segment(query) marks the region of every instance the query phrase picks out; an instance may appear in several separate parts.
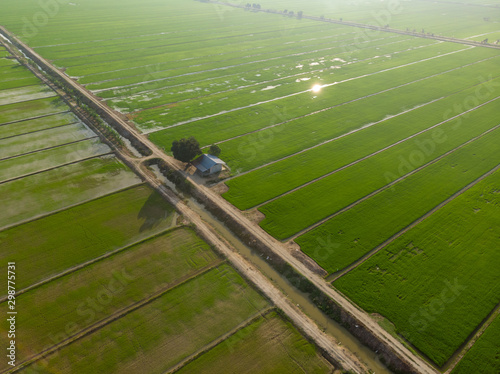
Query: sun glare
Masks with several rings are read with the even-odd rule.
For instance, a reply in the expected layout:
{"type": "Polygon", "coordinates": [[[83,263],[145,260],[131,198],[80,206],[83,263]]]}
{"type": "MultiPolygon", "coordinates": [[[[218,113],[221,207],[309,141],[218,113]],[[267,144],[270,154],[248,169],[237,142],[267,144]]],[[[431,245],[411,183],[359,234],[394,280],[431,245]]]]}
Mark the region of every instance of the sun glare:
{"type": "Polygon", "coordinates": [[[313,86],[311,90],[312,90],[312,92],[316,93],[320,92],[320,91],[322,87],[321,85],[317,84],[313,86]]]}

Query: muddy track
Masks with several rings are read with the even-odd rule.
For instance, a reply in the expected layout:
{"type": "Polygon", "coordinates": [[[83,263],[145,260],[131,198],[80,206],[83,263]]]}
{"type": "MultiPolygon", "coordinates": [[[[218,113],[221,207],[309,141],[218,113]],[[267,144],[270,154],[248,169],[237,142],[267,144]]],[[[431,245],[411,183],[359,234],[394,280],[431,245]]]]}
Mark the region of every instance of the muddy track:
{"type": "MultiPolygon", "coordinates": [[[[346,370],[352,370],[356,373],[363,373],[367,371],[351,353],[336,344],[333,338],[321,331],[315,323],[294,305],[263,275],[250,263],[219,238],[209,226],[179,198],[159,181],[145,174],[141,169],[141,160],[125,155],[122,150],[117,150],[117,155],[139,175],[144,179],[175,207],[177,211],[194,224],[201,235],[224,255],[236,269],[258,288],[293,321],[296,326],[331,358],[346,370]]],[[[291,253],[283,244],[271,237],[258,226],[242,215],[239,211],[220,196],[208,188],[197,184],[190,176],[185,175],[197,191],[219,207],[234,221],[247,228],[255,239],[270,249],[296,269],[323,293],[333,299],[343,310],[365,326],[365,328],[396,355],[412,368],[411,373],[432,374],[438,373],[427,362],[410,351],[398,340],[385,330],[365,312],[353,304],[295,257],[291,253]]],[[[81,96],[116,126],[120,126],[127,130],[132,137],[149,148],[154,156],[164,161],[169,168],[183,173],[184,165],[166,155],[147,138],[139,134],[137,130],[81,86],[59,71],[30,48],[13,36],[4,28],[0,26],[0,33],[12,41],[37,63],[56,75],[81,94],[81,96]]],[[[117,149],[112,143],[112,148],[117,149]]]]}

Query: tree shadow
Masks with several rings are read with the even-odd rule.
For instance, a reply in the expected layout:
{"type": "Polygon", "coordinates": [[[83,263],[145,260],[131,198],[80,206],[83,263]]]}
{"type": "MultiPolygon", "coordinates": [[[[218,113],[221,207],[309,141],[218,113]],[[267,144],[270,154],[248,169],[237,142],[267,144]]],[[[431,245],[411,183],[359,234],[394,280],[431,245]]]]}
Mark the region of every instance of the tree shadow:
{"type": "Polygon", "coordinates": [[[167,203],[156,193],[152,192],[140,210],[138,214],[138,219],[144,219],[144,222],[140,228],[140,232],[142,232],[153,229],[166,219],[171,213],[168,209],[167,203]]]}

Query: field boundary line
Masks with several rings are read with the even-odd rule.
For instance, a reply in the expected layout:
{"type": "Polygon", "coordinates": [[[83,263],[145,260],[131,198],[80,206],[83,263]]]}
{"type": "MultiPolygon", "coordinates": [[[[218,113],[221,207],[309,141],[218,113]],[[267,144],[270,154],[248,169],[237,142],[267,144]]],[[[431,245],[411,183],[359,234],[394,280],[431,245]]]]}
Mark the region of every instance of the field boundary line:
{"type": "MultiPolygon", "coordinates": [[[[48,283],[94,264],[121,252],[123,252],[137,245],[142,244],[166,234],[183,228],[187,228],[190,226],[178,225],[166,229],[147,237],[135,241],[105,253],[102,255],[93,258],[87,261],[66,269],[63,271],[43,279],[35,283],[20,290],[16,291],[16,296],[18,296],[48,283]]],[[[0,296],[0,304],[8,300],[8,295],[0,296]]]]}
{"type": "MultiPolygon", "coordinates": [[[[390,33],[413,36],[414,37],[432,39],[446,42],[450,42],[479,47],[484,47],[496,49],[500,49],[500,45],[470,41],[456,38],[437,35],[406,31],[388,27],[377,26],[349,21],[338,20],[325,18],[321,19],[320,17],[303,15],[302,18],[321,22],[330,23],[360,28],[368,29],[390,33]]],[[[243,5],[242,5],[220,1],[210,0],[196,0],[198,1],[206,3],[218,4],[243,9],[248,9],[243,5]]],[[[252,11],[281,15],[287,15],[279,11],[274,12],[267,9],[261,9],[251,8],[252,11]]]]}
{"type": "Polygon", "coordinates": [[[11,124],[28,121],[37,119],[51,116],[61,114],[68,113],[72,113],[71,110],[66,110],[64,111],[51,113],[32,117],[19,120],[18,120],[7,122],[0,124],[0,126],[10,125],[11,124]]]}
{"type": "MultiPolygon", "coordinates": [[[[210,93],[190,98],[165,103],[143,109],[139,109],[128,112],[125,114],[134,115],[146,111],[160,108],[166,106],[190,101],[190,100],[206,98],[212,96],[231,92],[264,84],[270,83],[303,75],[309,75],[327,69],[327,66],[322,69],[317,69],[288,76],[260,82],[252,84],[210,93]]],[[[111,88],[92,90],[90,91],[98,95],[101,92],[136,86],[146,83],[156,82],[188,75],[194,75],[194,73],[187,73],[165,78],[160,78],[155,80],[143,82],[122,86],[115,86],[111,88]]],[[[140,93],[156,91],[189,84],[193,84],[193,82],[163,87],[152,90],[141,91],[140,93]]],[[[164,130],[172,127],[176,127],[176,124],[159,129],[146,130],[145,134],[153,133],[164,130]]],[[[217,77],[204,79],[196,82],[200,82],[209,80],[218,79],[239,74],[241,73],[236,73],[217,77]]],[[[182,124],[187,124],[201,120],[196,117],[182,122],[182,124]]],[[[357,60],[350,63],[351,64],[372,60],[374,58],[365,58],[367,59],[357,60]]],[[[391,56],[398,53],[406,52],[408,50],[402,50],[386,54],[391,56]]],[[[411,50],[418,49],[437,44],[438,43],[415,47],[411,50]]],[[[334,83],[339,84],[359,77],[354,77],[343,81],[334,83]]],[[[137,94],[122,95],[121,98],[127,98],[137,94]]],[[[272,58],[268,60],[260,60],[255,62],[264,62],[273,60],[277,58],[272,58]]],[[[292,95],[304,93],[311,90],[307,90],[296,93],[292,93],[292,95]]],[[[391,44],[395,44],[395,42],[379,45],[384,46],[391,44]]],[[[236,67],[240,65],[231,65],[226,68],[236,67]]],[[[206,70],[208,71],[219,70],[219,68],[206,70]]],[[[236,110],[244,109],[247,107],[236,108],[236,110]]],[[[257,69],[247,70],[250,71],[260,71],[257,69]]],[[[275,100],[290,96],[286,95],[275,100]]],[[[112,100],[115,98],[106,98],[106,100],[112,100]]],[[[336,56],[341,56],[345,53],[341,53],[336,56]]],[[[219,115],[224,113],[217,113],[213,115],[219,115]]],[[[336,49],[332,47],[327,49],[336,49]]],[[[324,87],[328,86],[329,84],[324,85],[324,87]]],[[[207,71],[199,71],[203,73],[207,71]]],[[[266,101],[260,103],[266,103],[266,101]]],[[[277,65],[272,66],[276,67],[277,65]]]]}
{"type": "MultiPolygon", "coordinates": [[[[0,158],[0,161],[3,161],[15,158],[32,154],[64,146],[73,144],[92,139],[98,138],[98,134],[94,134],[96,135],[92,136],[82,139],[65,143],[59,144],[54,146],[43,148],[36,150],[16,155],[3,158],[0,158]]],[[[23,133],[19,136],[24,135],[23,133]]],[[[46,130],[50,130],[51,129],[46,129],[46,130]]],[[[69,125],[65,125],[63,126],[67,126],[69,125]]]]}
{"type": "Polygon", "coordinates": [[[396,184],[431,165],[440,161],[440,160],[457,151],[469,144],[489,133],[496,130],[500,127],[500,124],[495,126],[457,146],[438,157],[426,163],[386,185],[357,200],[343,208],[293,235],[283,240],[282,242],[293,240],[302,235],[314,229],[335,217],[347,211],[366,200],[378,194],[383,191],[392,187],[396,184]]]}
{"type": "MultiPolygon", "coordinates": [[[[92,84],[97,84],[111,82],[126,78],[130,78],[142,76],[147,74],[136,74],[115,78],[107,79],[100,81],[91,82],[82,84],[85,87],[92,84]]],[[[94,90],[92,91],[95,93],[101,92],[113,89],[117,89],[121,87],[125,87],[130,85],[125,85],[123,86],[115,86],[112,88],[105,88],[94,90]]],[[[202,66],[208,64],[215,63],[221,61],[213,61],[213,62],[191,65],[183,67],[182,68],[202,66]]],[[[268,53],[258,53],[254,54],[245,55],[244,58],[251,57],[263,56],[268,53]]],[[[206,80],[211,80],[239,74],[240,73],[235,73],[222,76],[203,79],[206,80]]],[[[235,52],[233,51],[225,53],[221,54],[211,54],[203,56],[204,57],[216,56],[221,56],[233,53],[235,52]]],[[[179,69],[179,68],[173,68],[155,71],[159,73],[179,69]]],[[[124,71],[132,69],[156,65],[147,64],[145,65],[128,69],[120,69],[124,71]]],[[[346,36],[356,33],[352,32],[351,33],[339,34],[333,36],[346,36]]],[[[255,50],[255,48],[250,48],[239,51],[244,52],[248,51],[250,52],[255,50]]],[[[104,74],[102,73],[95,73],[93,74],[84,75],[83,77],[89,77],[95,75],[104,74]]],[[[331,40],[334,42],[342,42],[349,39],[340,39],[338,40],[331,40]]],[[[195,58],[186,58],[177,61],[187,61],[195,59],[195,58]]],[[[176,78],[185,74],[180,74],[180,75],[168,77],[169,78],[176,78]]],[[[321,38],[317,38],[318,42],[320,40],[328,39],[328,37],[321,38]]],[[[232,58],[224,61],[238,60],[238,58],[232,58]]],[[[186,83],[175,85],[176,86],[186,85],[186,83]]],[[[248,71],[254,71],[259,69],[252,69],[248,71]]],[[[278,44],[276,45],[280,46],[283,44],[278,44]]],[[[198,57],[196,58],[201,59],[202,57],[198,57]]],[[[317,45],[322,45],[320,44],[314,44],[317,45]]],[[[250,64],[251,62],[246,63],[250,64]]],[[[201,74],[203,71],[200,71],[201,74]]],[[[274,52],[267,52],[272,53],[274,52]]]]}
{"type": "Polygon", "coordinates": [[[6,137],[0,138],[0,141],[3,140],[12,138],[20,136],[25,135],[31,134],[47,130],[75,124],[80,123],[79,121],[76,121],[68,123],[61,125],[59,125],[47,128],[31,131],[20,134],[8,136],[6,137]]]}
{"type": "MultiPolygon", "coordinates": [[[[114,89],[118,89],[136,86],[148,82],[157,82],[168,79],[194,75],[209,72],[233,68],[254,63],[273,61],[280,58],[276,57],[272,57],[265,60],[257,60],[234,65],[232,65],[193,72],[180,74],[170,77],[160,78],[150,81],[130,84],[122,86],[116,86],[109,88],[99,89],[91,92],[96,93],[114,89]]],[[[411,38],[396,41],[392,41],[388,43],[376,45],[373,47],[381,46],[385,46],[411,40],[411,38]]],[[[352,63],[362,62],[373,59],[374,58],[365,58],[367,59],[358,60],[352,63]]],[[[152,66],[157,64],[147,64],[134,68],[140,68],[152,66]]],[[[83,87],[93,84],[93,81],[88,83],[82,84],[83,87]]],[[[110,71],[108,72],[115,72],[129,69],[119,69],[110,71]]],[[[422,45],[414,48],[414,49],[426,47],[427,45],[422,45]]],[[[391,54],[404,52],[406,50],[402,50],[391,53],[391,54]]],[[[85,75],[82,77],[85,77],[102,73],[96,73],[94,74],[85,75]]],[[[228,74],[220,77],[232,76],[236,74],[228,74]]],[[[155,91],[159,89],[147,90],[143,92],[155,91]]],[[[208,78],[200,81],[204,81],[217,78],[208,78]]],[[[250,69],[246,71],[256,71],[259,69],[250,69]]],[[[190,66],[200,66],[205,64],[198,64],[190,66]]],[[[373,41],[379,41],[384,39],[374,39],[373,41]]],[[[364,44],[369,42],[364,41],[359,44],[364,44]]],[[[342,55],[348,52],[342,52],[338,55],[342,55]]],[[[168,69],[163,71],[176,70],[174,69],[168,69]]],[[[434,45],[438,43],[436,43],[428,45],[434,45]]]]}
{"type": "MultiPolygon", "coordinates": [[[[368,371],[345,347],[339,347],[333,338],[320,330],[316,324],[297,307],[261,273],[255,267],[252,263],[245,259],[222,241],[205,222],[176,195],[158,180],[145,173],[140,166],[141,161],[127,156],[122,149],[111,143],[111,147],[117,151],[117,155],[150,186],[175,207],[177,211],[195,226],[199,234],[231,262],[234,268],[250,281],[287,315],[302,332],[324,350],[324,354],[344,368],[359,373],[368,371]]],[[[193,194],[220,209],[227,215],[228,220],[246,228],[255,245],[261,245],[279,258],[297,269],[322,293],[333,299],[346,314],[365,326],[365,331],[376,339],[387,351],[387,357],[410,367],[412,371],[424,374],[438,373],[424,359],[412,352],[397,339],[385,331],[362,310],[325,282],[323,278],[314,273],[299,260],[294,257],[283,244],[266,233],[257,225],[249,220],[219,195],[202,185],[196,184],[191,177],[183,174],[193,185],[193,194]]],[[[169,168],[182,173],[185,165],[168,156],[135,128],[131,123],[125,120],[81,86],[66,76],[18,39],[10,34],[4,27],[0,26],[0,35],[5,36],[46,70],[58,77],[67,85],[76,90],[78,94],[103,116],[121,131],[128,131],[131,137],[150,149],[154,156],[164,161],[169,168]]]]}
{"type": "MultiPolygon", "coordinates": [[[[12,88],[0,88],[0,91],[5,91],[10,89],[14,89],[27,87],[36,86],[40,85],[40,83],[32,83],[34,84],[23,85],[25,86],[20,86],[12,88]]],[[[24,78],[19,78],[14,80],[14,81],[26,79],[30,79],[32,77],[26,77],[24,78]]],[[[0,67],[0,71],[2,69],[1,65],[0,67]]],[[[1,43],[0,45],[1,47],[1,43]]]]}
{"type": "MultiPolygon", "coordinates": [[[[274,31],[258,31],[251,33],[245,33],[236,35],[232,35],[220,36],[215,38],[205,39],[200,39],[192,41],[186,42],[178,42],[150,47],[140,48],[141,49],[146,49],[161,48],[166,46],[185,45],[195,43],[200,43],[204,41],[208,41],[230,39],[237,37],[245,37],[249,35],[268,34],[274,31]]],[[[73,58],[84,57],[91,57],[97,55],[105,55],[111,53],[109,52],[107,53],[103,52],[98,54],[93,55],[89,55],[70,57],[59,58],[53,60],[56,61],[65,60],[73,58]]],[[[317,27],[314,25],[308,25],[301,28],[302,30],[317,27]]],[[[123,61],[123,58],[115,58],[117,59],[103,61],[108,62],[123,61]]],[[[89,65],[86,63],[81,64],[73,65],[67,67],[73,67],[89,65]]],[[[186,58],[179,61],[184,61],[192,58],[186,58]]],[[[134,51],[140,49],[131,49],[127,51],[134,51]]],[[[124,51],[111,52],[112,53],[119,53],[124,51]]],[[[39,48],[41,47],[34,47],[33,50],[39,48]]],[[[230,43],[233,44],[239,44],[237,43],[230,43]]]]}
{"type": "Polygon", "coordinates": [[[67,346],[99,330],[113,322],[153,302],[169,292],[181,286],[198,277],[203,275],[225,263],[224,259],[219,259],[214,263],[206,266],[192,273],[177,279],[161,289],[140,300],[118,310],[104,318],[90,325],[69,337],[56,344],[21,362],[14,368],[1,371],[0,373],[15,373],[67,346]]]}
{"type": "MultiPolygon", "coordinates": [[[[52,91],[54,93],[47,96],[46,96],[34,99],[30,99],[13,102],[8,103],[4,104],[1,104],[0,107],[6,105],[10,105],[26,103],[32,101],[44,99],[56,97],[60,96],[58,94],[52,91]]],[[[24,87],[19,87],[22,88],[24,87]]]]}
{"type": "Polygon", "coordinates": [[[90,202],[96,200],[112,195],[116,193],[122,192],[145,184],[144,180],[140,180],[142,181],[120,188],[115,191],[111,191],[96,197],[84,200],[80,202],[73,204],[68,205],[64,207],[51,211],[43,213],[20,221],[6,226],[0,227],[0,232],[28,223],[39,220],[44,218],[64,211],[90,202]]]}
{"type": "MultiPolygon", "coordinates": [[[[320,49],[316,49],[311,51],[295,53],[283,56],[271,57],[266,59],[256,60],[219,67],[179,74],[174,76],[160,78],[142,82],[131,83],[123,86],[115,86],[108,88],[98,89],[92,92],[96,93],[116,89],[120,89],[137,86],[142,84],[156,82],[186,76],[201,74],[208,72],[224,70],[231,68],[277,60],[284,58],[290,57],[303,56],[309,54],[330,50],[339,48],[342,46],[336,46],[320,49]]],[[[215,62],[205,63],[190,65],[186,67],[196,67],[210,64],[215,62]]],[[[153,66],[157,64],[145,64],[147,65],[138,66],[137,68],[153,66]]],[[[371,42],[383,40],[385,38],[379,38],[371,41],[371,42]]],[[[396,42],[390,42],[392,43],[381,44],[380,46],[390,45],[396,42]]],[[[173,69],[169,69],[158,71],[160,72],[174,70],[178,68],[173,69]]],[[[258,54],[256,55],[249,55],[252,56],[266,56],[263,54],[258,54]]],[[[94,83],[85,83],[84,87],[94,83]]],[[[234,60],[238,60],[238,58],[234,58],[226,61],[234,60]]],[[[411,40],[409,39],[403,39],[402,41],[411,40]]],[[[124,71],[129,69],[120,69],[124,71]]],[[[369,42],[361,42],[365,44],[369,42]]],[[[348,44],[352,46],[356,44],[348,44]]],[[[346,53],[345,51],[340,54],[346,53]]],[[[180,61],[186,60],[184,59],[180,61]]],[[[86,75],[82,77],[88,76],[86,75]]]]}
{"type": "Polygon", "coordinates": [[[259,311],[227,332],[217,338],[197,351],[193,353],[178,363],[174,366],[166,370],[163,374],[172,374],[183,368],[183,367],[199,358],[210,351],[214,348],[222,343],[229,338],[237,333],[241,330],[249,326],[260,319],[265,318],[268,314],[277,308],[274,306],[269,306],[259,311]]]}
{"type": "MultiPolygon", "coordinates": [[[[236,112],[244,109],[253,108],[253,107],[281,100],[311,92],[311,88],[307,90],[295,92],[285,95],[267,100],[261,101],[243,106],[220,111],[220,112],[199,117],[195,117],[190,119],[178,122],[160,129],[154,129],[141,132],[146,135],[156,132],[181,126],[202,120],[215,117],[229,113],[236,112]]],[[[338,82],[328,83],[321,86],[326,87],[337,85],[355,80],[373,76],[379,74],[398,69],[400,69],[420,63],[440,58],[472,49],[473,47],[466,48],[415,61],[389,68],[351,78],[338,82]]],[[[426,79],[426,77],[421,79],[426,79]]]]}
{"type": "MultiPolygon", "coordinates": [[[[336,108],[348,104],[355,102],[394,90],[435,77],[457,70],[493,59],[500,56],[494,56],[463,65],[455,68],[431,75],[409,82],[361,97],[338,104],[299,116],[279,123],[264,127],[263,128],[222,140],[212,144],[221,144],[250,134],[255,133],[300,119],[336,108]]],[[[410,109],[389,117],[377,122],[378,123],[391,118],[428,104],[451,96],[465,89],[460,90],[433,100],[427,103],[418,105],[410,109]]],[[[346,80],[338,82],[334,85],[349,81],[351,79],[346,79],[346,80]]],[[[478,83],[466,88],[470,88],[484,83],[478,83]]],[[[320,145],[329,141],[327,141],[317,144],[320,145]]],[[[200,148],[208,148],[209,145],[200,148]]],[[[493,78],[498,78],[500,75],[498,75],[493,78]]],[[[157,132],[162,130],[158,130],[157,132]]]]}
{"type": "Polygon", "coordinates": [[[450,374],[453,369],[460,363],[463,358],[474,345],[490,325],[494,322],[496,318],[500,318],[500,304],[497,305],[482,322],[476,328],[469,337],[455,353],[446,365],[449,365],[448,369],[443,374],[450,374]]]}
{"type": "MultiPolygon", "coordinates": [[[[278,199],[301,189],[322,179],[329,177],[329,176],[348,168],[374,156],[411,139],[429,131],[448,122],[477,109],[494,101],[500,98],[499,96],[491,100],[458,115],[434,125],[430,127],[398,141],[377,151],[370,154],[345,165],[330,172],[314,179],[283,193],[273,198],[267,200],[245,210],[248,210],[260,207],[278,199]]],[[[429,103],[441,100],[442,98],[435,100],[429,103]]],[[[398,116],[399,114],[392,117],[391,118],[398,116]]],[[[487,134],[486,133],[480,134],[482,135],[487,134]]],[[[387,120],[385,119],[379,122],[387,120]]],[[[414,109],[408,110],[410,111],[414,109]]]]}
{"type": "MultiPolygon", "coordinates": [[[[425,106],[444,99],[448,98],[465,90],[482,84],[484,83],[479,83],[450,94],[416,106],[378,121],[366,124],[360,127],[330,139],[321,142],[312,146],[291,154],[258,166],[254,168],[226,178],[214,184],[217,185],[239,177],[252,172],[266,167],[287,159],[321,146],[337,140],[370,127],[399,116],[421,108],[425,106]]],[[[226,140],[213,143],[218,144],[264,130],[285,124],[294,120],[304,118],[314,114],[332,109],[333,107],[329,108],[326,108],[313,112],[273,125],[241,135],[236,136],[226,140]]],[[[456,118],[469,112],[469,109],[451,118],[452,119],[456,118]]],[[[337,105],[340,106],[355,101],[360,100],[361,99],[353,99],[355,100],[337,105]]],[[[369,95],[377,95],[378,93],[369,95]]],[[[202,149],[209,147],[205,146],[202,149]]],[[[499,77],[499,74],[495,79],[499,77]]]]}
{"type": "MultiPolygon", "coordinates": [[[[176,84],[148,90],[140,91],[141,94],[154,92],[174,87],[184,86],[195,83],[204,82],[217,79],[222,79],[234,76],[242,73],[232,73],[230,74],[220,75],[215,77],[207,78],[191,82],[176,84]]],[[[106,100],[126,99],[132,95],[126,94],[106,98],[106,100]]],[[[289,78],[303,74],[310,74],[318,72],[325,69],[318,69],[312,70],[294,75],[288,76],[289,78]]],[[[369,61],[374,59],[374,57],[370,57],[368,58],[362,59],[351,62],[351,65],[361,62],[369,61]]],[[[435,44],[421,45],[410,49],[413,50],[411,51],[438,44],[437,43],[433,43],[435,44]]],[[[394,52],[388,53],[391,57],[395,54],[402,53],[408,50],[400,50],[394,52]]],[[[259,69],[253,68],[245,71],[248,72],[257,72],[261,70],[259,69]]],[[[100,90],[93,90],[92,92],[96,93],[104,91],[105,89],[100,90]]],[[[390,43],[384,44],[382,46],[390,45],[391,44],[395,44],[395,41],[390,43]]],[[[94,83],[88,83],[83,85],[84,87],[94,83]]],[[[275,65],[271,67],[272,69],[278,65],[275,65]]],[[[229,92],[227,90],[219,92],[229,92]]],[[[343,53],[340,53],[339,56],[343,55],[343,53]]],[[[264,81],[267,82],[272,82],[270,81],[264,81]]],[[[407,39],[402,40],[406,41],[407,39]]]]}
{"type": "MultiPolygon", "coordinates": [[[[347,267],[340,271],[341,272],[334,273],[326,278],[328,282],[332,283],[356,268],[398,238],[419,224],[462,194],[480,182],[500,169],[500,163],[497,166],[473,181],[461,189],[417,219],[373,249],[347,267]]],[[[495,127],[498,128],[500,124],[495,127]]]]}
{"type": "Polygon", "coordinates": [[[0,105],[0,109],[2,109],[3,106],[19,104],[35,101],[39,100],[43,100],[53,98],[58,97],[60,96],[56,93],[57,94],[48,97],[36,98],[35,99],[23,100],[18,102],[3,104],[0,105]]]}
{"type": "Polygon", "coordinates": [[[39,174],[45,172],[53,170],[70,165],[78,163],[96,158],[103,157],[101,156],[113,155],[114,157],[114,153],[113,151],[109,151],[101,154],[99,154],[92,156],[87,157],[77,160],[58,165],[26,174],[16,177],[1,181],[0,180],[0,185],[4,184],[5,183],[11,182],[31,176],[39,174]]]}

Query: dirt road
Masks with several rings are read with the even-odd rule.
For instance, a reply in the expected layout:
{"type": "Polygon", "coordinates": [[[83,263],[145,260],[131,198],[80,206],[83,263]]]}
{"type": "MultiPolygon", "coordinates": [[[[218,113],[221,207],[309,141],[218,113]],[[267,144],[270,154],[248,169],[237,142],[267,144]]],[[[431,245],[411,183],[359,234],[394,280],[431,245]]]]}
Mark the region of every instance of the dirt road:
{"type": "MultiPolygon", "coordinates": [[[[337,346],[333,339],[322,332],[313,321],[306,316],[299,310],[251,264],[230,249],[199,216],[188,207],[172,192],[141,169],[141,164],[145,159],[135,159],[118,151],[120,157],[137,173],[176,207],[179,212],[196,225],[202,235],[219,249],[237,269],[260,289],[307,335],[346,369],[361,373],[365,372],[360,363],[346,350],[337,346]]],[[[254,237],[291,265],[325,294],[330,297],[347,312],[367,328],[370,332],[391,349],[417,373],[426,374],[435,374],[439,373],[420,357],[416,356],[398,340],[382,328],[365,312],[356,306],[335,290],[322,278],[314,273],[292,255],[289,249],[282,243],[271,237],[258,226],[245,217],[240,211],[207,187],[197,184],[191,177],[187,175],[193,186],[227,213],[234,220],[248,229],[254,237]]],[[[148,157],[161,159],[173,170],[183,171],[184,165],[168,156],[148,139],[137,131],[134,126],[124,120],[111,109],[102,103],[93,95],[53,66],[30,48],[13,36],[4,28],[0,26],[0,32],[23,49],[24,53],[44,68],[50,70],[89,101],[98,111],[124,128],[138,141],[143,143],[152,151],[152,155],[148,157]]]]}
{"type": "MultiPolygon", "coordinates": [[[[231,246],[218,236],[212,228],[203,221],[201,217],[187,206],[180,198],[157,179],[143,170],[142,165],[144,161],[153,157],[163,159],[172,169],[183,170],[183,165],[167,156],[147,139],[141,135],[131,126],[110,109],[101,103],[83,88],[65,76],[36,54],[26,46],[17,41],[28,51],[39,59],[45,67],[50,68],[77,90],[90,99],[111,117],[118,121],[136,137],[152,150],[152,155],[148,157],[139,159],[133,157],[116,148],[112,143],[108,143],[114,150],[119,158],[126,162],[138,175],[157,191],[169,202],[189,221],[195,225],[201,236],[220,251],[237,270],[251,282],[293,321],[296,326],[334,361],[346,370],[350,370],[360,374],[365,373],[369,370],[348,350],[340,346],[333,338],[321,331],[317,325],[298,308],[254,266],[231,248],[231,246]]],[[[23,365],[27,365],[39,357],[34,357],[23,365]]],[[[81,334],[90,332],[86,331],[78,334],[74,339],[79,338],[81,334]]],[[[0,31],[7,35],[6,30],[0,27],[0,31]]],[[[56,349],[60,346],[55,346],[51,349],[56,349]]],[[[51,352],[43,352],[47,355],[51,352]]]]}

